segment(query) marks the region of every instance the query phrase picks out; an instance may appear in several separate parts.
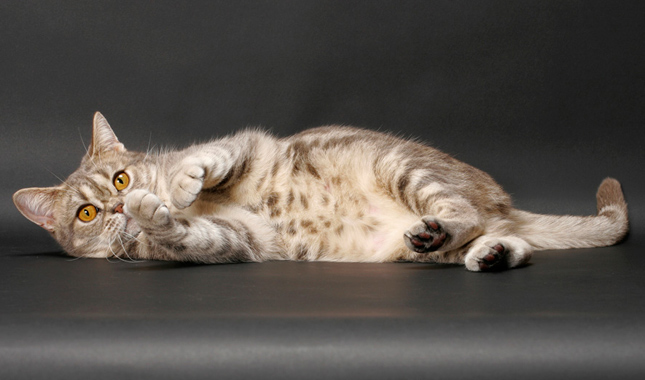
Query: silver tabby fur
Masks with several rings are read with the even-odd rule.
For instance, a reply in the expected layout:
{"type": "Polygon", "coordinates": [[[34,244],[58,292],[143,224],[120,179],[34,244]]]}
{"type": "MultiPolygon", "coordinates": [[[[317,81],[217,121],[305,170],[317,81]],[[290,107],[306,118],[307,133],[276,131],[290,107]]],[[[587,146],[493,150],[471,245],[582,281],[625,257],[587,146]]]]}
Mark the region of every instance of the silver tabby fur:
{"type": "Polygon", "coordinates": [[[627,208],[619,182],[609,178],[603,181],[597,193],[598,215],[588,217],[539,215],[514,209],[509,197],[489,175],[430,147],[377,132],[338,126],[315,128],[280,140],[263,132],[250,130],[182,150],[151,154],[131,152],[124,148],[103,116],[98,112],[94,118],[92,143],[79,168],[59,187],[22,189],[14,195],[14,203],[26,217],[48,230],[70,256],[170,260],[204,263],[257,262],[268,260],[309,260],[356,262],[427,261],[464,264],[471,271],[511,268],[528,262],[534,250],[605,246],[619,242],[628,232],[627,208]],[[84,223],[77,217],[79,208],[92,203],[99,211],[96,219],[84,223]],[[125,170],[130,179],[128,187],[118,192],[113,183],[115,174],[125,170]]]}

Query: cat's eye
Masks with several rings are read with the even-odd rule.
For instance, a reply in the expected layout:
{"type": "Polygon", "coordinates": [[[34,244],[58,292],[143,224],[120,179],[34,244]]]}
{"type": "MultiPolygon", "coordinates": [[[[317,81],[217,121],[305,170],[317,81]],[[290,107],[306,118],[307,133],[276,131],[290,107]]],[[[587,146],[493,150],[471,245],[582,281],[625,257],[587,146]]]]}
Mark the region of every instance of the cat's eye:
{"type": "Polygon", "coordinates": [[[128,187],[130,180],[128,175],[123,171],[122,171],[118,173],[117,173],[114,178],[113,183],[116,189],[119,191],[123,190],[128,187]]]}
{"type": "Polygon", "coordinates": [[[91,205],[86,205],[80,209],[78,213],[78,217],[81,221],[85,222],[89,222],[95,219],[98,213],[98,209],[95,206],[91,205]]]}

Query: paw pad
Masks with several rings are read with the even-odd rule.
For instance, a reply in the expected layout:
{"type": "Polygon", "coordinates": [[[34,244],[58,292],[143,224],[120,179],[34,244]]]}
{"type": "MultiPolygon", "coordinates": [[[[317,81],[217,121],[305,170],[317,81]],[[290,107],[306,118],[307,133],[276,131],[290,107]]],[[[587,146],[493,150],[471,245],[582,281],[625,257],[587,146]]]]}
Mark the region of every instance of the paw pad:
{"type": "Polygon", "coordinates": [[[490,247],[490,252],[481,258],[479,262],[479,269],[482,271],[488,271],[492,270],[503,269],[505,261],[503,259],[506,255],[506,250],[504,246],[500,244],[497,244],[491,248],[490,247]]]}
{"type": "Polygon", "coordinates": [[[448,237],[448,236],[438,222],[434,219],[426,218],[409,229],[404,235],[404,240],[409,249],[419,253],[425,253],[438,250],[442,246],[443,246],[448,237]]]}

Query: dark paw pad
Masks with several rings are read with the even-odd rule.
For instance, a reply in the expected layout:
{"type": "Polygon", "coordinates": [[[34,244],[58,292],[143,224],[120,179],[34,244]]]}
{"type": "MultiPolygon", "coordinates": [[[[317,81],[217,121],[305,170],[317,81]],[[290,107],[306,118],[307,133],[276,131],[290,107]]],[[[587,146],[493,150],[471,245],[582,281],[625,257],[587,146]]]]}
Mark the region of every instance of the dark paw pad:
{"type": "Polygon", "coordinates": [[[491,248],[489,253],[482,258],[479,262],[479,267],[481,271],[489,271],[496,270],[505,269],[506,265],[506,260],[504,260],[507,252],[506,248],[502,244],[498,244],[491,248]]]}
{"type": "Polygon", "coordinates": [[[407,246],[412,250],[419,253],[425,253],[438,250],[447,240],[448,236],[438,222],[433,219],[424,219],[423,222],[415,226],[405,233],[405,241],[407,246]]]}

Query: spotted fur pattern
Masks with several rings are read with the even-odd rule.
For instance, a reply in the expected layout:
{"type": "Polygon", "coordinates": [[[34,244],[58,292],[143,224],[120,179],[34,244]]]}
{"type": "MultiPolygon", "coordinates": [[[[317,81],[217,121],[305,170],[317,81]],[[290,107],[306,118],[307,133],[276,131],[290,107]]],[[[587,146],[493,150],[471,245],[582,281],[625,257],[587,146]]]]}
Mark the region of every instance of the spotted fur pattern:
{"type": "Polygon", "coordinates": [[[463,264],[471,271],[494,270],[520,266],[528,262],[534,250],[613,245],[624,237],[628,230],[627,209],[619,182],[607,178],[598,190],[598,215],[586,217],[538,215],[514,209],[509,197],[490,176],[437,150],[418,143],[371,131],[335,126],[312,129],[284,139],[277,139],[261,131],[249,130],[182,150],[151,154],[136,153],[125,149],[101,114],[97,113],[94,119],[92,143],[79,168],[62,185],[52,188],[31,188],[18,191],[14,196],[14,203],[26,217],[49,230],[69,255],[81,257],[116,257],[124,259],[152,259],[213,263],[276,260],[338,261],[353,262],[426,261],[463,264]],[[98,214],[94,220],[86,223],[78,218],[78,210],[88,204],[96,207],[98,214]],[[114,183],[115,175],[124,171],[131,180],[125,189],[117,190],[114,183]]]}

